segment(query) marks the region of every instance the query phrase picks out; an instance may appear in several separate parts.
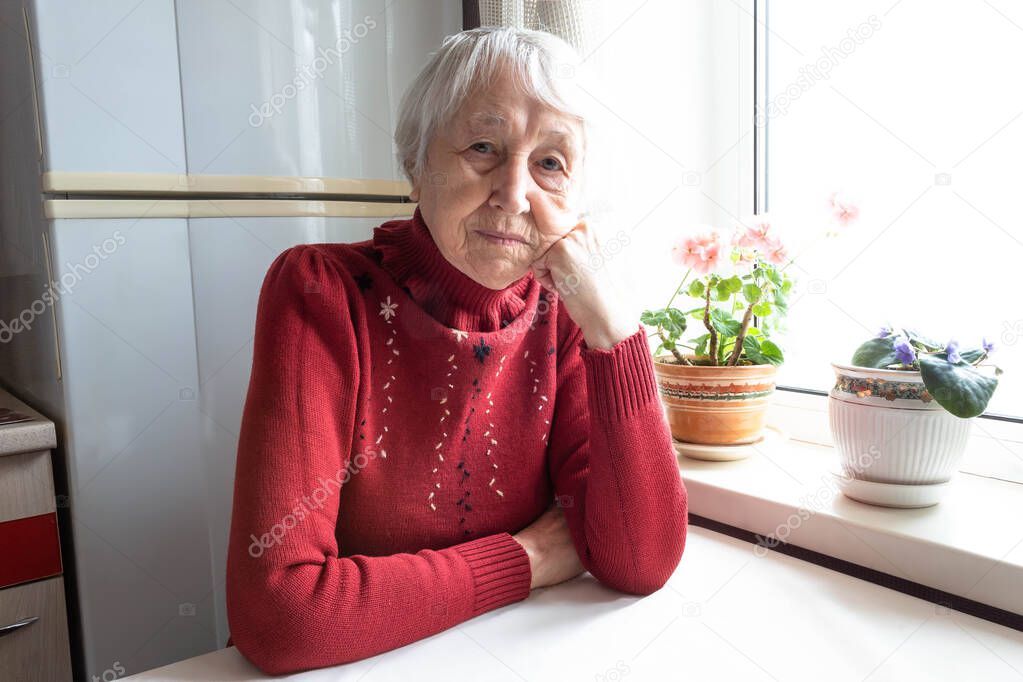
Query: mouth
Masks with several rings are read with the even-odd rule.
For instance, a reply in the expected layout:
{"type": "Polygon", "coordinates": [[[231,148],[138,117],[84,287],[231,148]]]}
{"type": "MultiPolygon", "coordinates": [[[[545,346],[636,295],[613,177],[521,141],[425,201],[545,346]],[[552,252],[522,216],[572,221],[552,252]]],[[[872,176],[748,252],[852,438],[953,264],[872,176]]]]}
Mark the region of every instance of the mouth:
{"type": "Polygon", "coordinates": [[[513,246],[517,244],[529,244],[522,237],[513,234],[487,230],[476,230],[476,232],[487,240],[493,243],[505,246],[513,246]]]}

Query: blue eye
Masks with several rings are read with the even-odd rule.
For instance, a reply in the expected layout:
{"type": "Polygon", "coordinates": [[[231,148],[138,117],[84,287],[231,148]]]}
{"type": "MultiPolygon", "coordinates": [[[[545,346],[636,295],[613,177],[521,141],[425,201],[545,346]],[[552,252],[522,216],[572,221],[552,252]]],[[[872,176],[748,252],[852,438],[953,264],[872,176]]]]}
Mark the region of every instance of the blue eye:
{"type": "Polygon", "coordinates": [[[555,171],[563,169],[560,161],[553,157],[547,157],[541,161],[541,164],[548,161],[554,162],[554,167],[544,166],[544,169],[550,171],[555,171]]]}
{"type": "Polygon", "coordinates": [[[493,146],[489,143],[485,142],[478,142],[473,144],[470,148],[477,152],[485,154],[489,153],[490,149],[479,149],[479,147],[484,147],[489,148],[493,146]]]}

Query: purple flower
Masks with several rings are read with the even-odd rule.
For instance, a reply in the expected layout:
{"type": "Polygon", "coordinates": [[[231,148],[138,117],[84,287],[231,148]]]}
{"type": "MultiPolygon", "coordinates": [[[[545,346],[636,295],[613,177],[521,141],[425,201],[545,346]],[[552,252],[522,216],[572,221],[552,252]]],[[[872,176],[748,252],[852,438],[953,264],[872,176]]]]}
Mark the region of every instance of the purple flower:
{"type": "Polygon", "coordinates": [[[994,350],[995,346],[994,341],[987,341],[986,337],[982,337],[982,345],[983,349],[986,353],[990,353],[994,350]]]}
{"type": "Polygon", "coordinates": [[[904,337],[899,336],[894,340],[894,350],[896,355],[896,359],[901,363],[907,365],[911,365],[916,359],[916,353],[908,340],[904,337]]]}
{"type": "Polygon", "coordinates": [[[947,343],[946,349],[947,361],[953,364],[957,364],[962,361],[959,351],[959,342],[953,338],[947,343]]]}
{"type": "Polygon", "coordinates": [[[889,336],[893,333],[893,329],[889,326],[885,325],[880,328],[877,334],[877,338],[885,338],[889,336]]]}

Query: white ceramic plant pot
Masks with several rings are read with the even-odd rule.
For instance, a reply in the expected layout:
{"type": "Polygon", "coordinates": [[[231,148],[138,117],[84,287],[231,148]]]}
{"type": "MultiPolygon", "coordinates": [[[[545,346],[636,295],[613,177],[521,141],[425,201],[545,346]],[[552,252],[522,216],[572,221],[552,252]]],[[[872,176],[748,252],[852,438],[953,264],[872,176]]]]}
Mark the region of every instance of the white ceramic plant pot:
{"type": "Polygon", "coordinates": [[[837,378],[829,396],[829,422],[835,445],[839,453],[844,474],[852,479],[886,484],[929,485],[942,492],[957,469],[968,441],[972,420],[954,416],[941,407],[927,391],[919,372],[876,369],[831,363],[837,378]]]}

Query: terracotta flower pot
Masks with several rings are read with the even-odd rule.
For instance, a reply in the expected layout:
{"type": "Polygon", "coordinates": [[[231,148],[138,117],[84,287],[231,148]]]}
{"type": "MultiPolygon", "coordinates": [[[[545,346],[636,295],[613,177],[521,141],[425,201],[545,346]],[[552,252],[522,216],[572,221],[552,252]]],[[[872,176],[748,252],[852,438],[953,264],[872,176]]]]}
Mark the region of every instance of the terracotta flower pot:
{"type": "Polygon", "coordinates": [[[718,366],[677,364],[672,355],[655,357],[654,368],[662,401],[665,405],[671,432],[674,438],[682,442],[716,445],[733,445],[753,443],[761,437],[766,423],[766,415],[770,397],[774,393],[777,368],[773,365],[718,366]]]}

